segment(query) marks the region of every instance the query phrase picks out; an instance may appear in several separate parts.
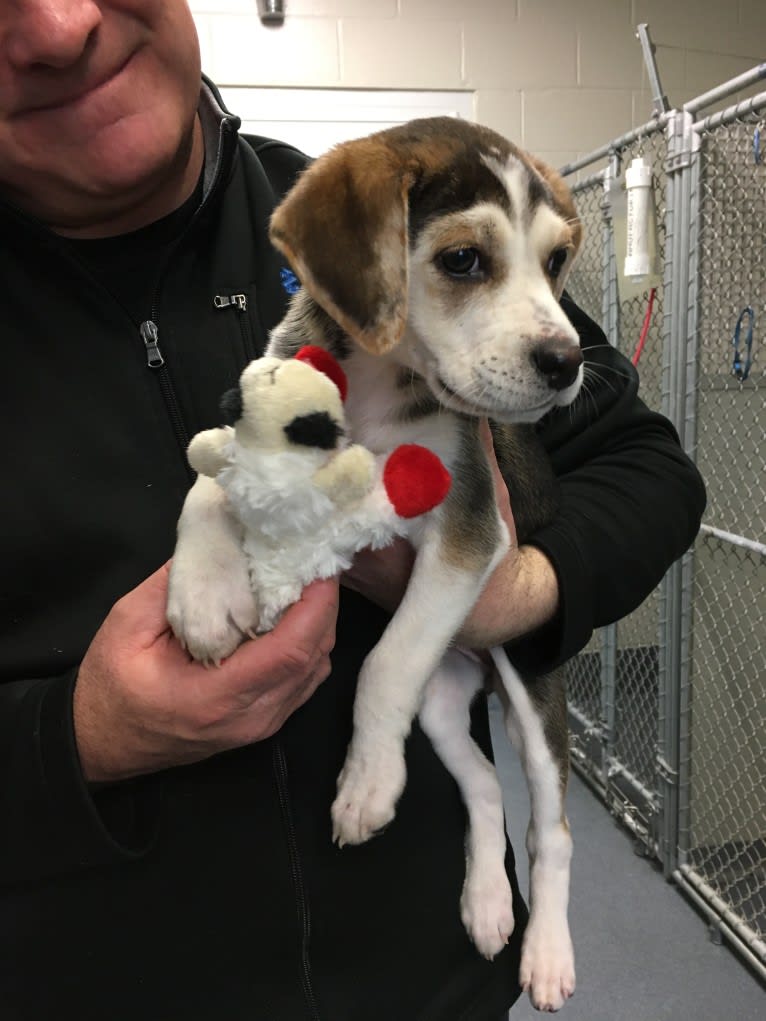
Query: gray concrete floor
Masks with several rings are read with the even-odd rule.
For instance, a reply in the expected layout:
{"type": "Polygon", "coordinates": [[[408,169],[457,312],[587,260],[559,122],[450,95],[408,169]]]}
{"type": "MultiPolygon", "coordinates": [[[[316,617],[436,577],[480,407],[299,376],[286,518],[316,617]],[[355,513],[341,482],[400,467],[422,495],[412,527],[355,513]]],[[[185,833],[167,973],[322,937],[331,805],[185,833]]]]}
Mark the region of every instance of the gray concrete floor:
{"type": "MultiPolygon", "coordinates": [[[[616,823],[588,787],[575,774],[570,785],[567,810],[574,841],[570,905],[570,922],[575,949],[578,985],[575,995],[557,1016],[566,1021],[766,1021],[766,990],[727,947],[711,943],[705,922],[676,887],[666,882],[651,862],[634,854],[631,836],[616,823]]],[[[526,785],[516,756],[505,736],[498,702],[491,701],[492,732],[498,770],[504,791],[507,823],[517,857],[522,890],[527,890],[524,838],[528,815],[526,785]]],[[[524,999],[510,1012],[511,1021],[538,1021],[543,1017],[524,999]]]]}

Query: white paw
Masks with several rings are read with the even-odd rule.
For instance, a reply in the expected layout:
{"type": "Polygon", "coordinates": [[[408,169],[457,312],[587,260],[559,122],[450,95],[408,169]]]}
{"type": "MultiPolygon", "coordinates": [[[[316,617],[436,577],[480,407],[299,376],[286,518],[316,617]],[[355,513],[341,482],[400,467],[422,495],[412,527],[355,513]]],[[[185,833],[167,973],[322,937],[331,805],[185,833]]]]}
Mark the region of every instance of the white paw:
{"type": "Polygon", "coordinates": [[[566,921],[547,924],[533,916],[530,920],[523,940],[520,971],[520,985],[528,993],[533,1006],[540,1011],[554,1012],[560,1009],[575,990],[575,977],[573,948],[566,921]]]}
{"type": "Polygon", "coordinates": [[[219,663],[233,652],[247,636],[253,636],[258,624],[258,610],[252,592],[246,564],[242,558],[219,563],[215,558],[198,569],[194,565],[186,566],[183,558],[176,557],[172,562],[169,583],[167,618],[177,638],[193,658],[204,663],[219,663]]]}
{"type": "Polygon", "coordinates": [[[373,755],[359,755],[351,748],[338,779],[338,792],[331,810],[333,825],[333,839],[341,847],[347,844],[362,844],[383,829],[394,818],[396,803],[404,788],[406,776],[403,748],[392,749],[385,753],[379,750],[373,755]]]}
{"type": "Polygon", "coordinates": [[[461,917],[466,930],[480,953],[489,960],[493,959],[507,943],[515,924],[510,883],[503,868],[499,873],[477,867],[467,875],[461,897],[461,917]]]}

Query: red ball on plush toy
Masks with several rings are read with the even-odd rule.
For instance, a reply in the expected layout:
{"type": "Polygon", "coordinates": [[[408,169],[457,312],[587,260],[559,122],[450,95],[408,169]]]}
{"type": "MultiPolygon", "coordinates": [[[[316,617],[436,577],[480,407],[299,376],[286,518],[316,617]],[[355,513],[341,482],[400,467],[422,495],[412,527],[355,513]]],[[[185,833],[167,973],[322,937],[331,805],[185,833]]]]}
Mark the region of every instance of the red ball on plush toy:
{"type": "Polygon", "coordinates": [[[383,473],[383,481],[388,496],[397,514],[403,518],[412,518],[431,510],[445,499],[451,485],[451,475],[437,455],[428,449],[416,444],[405,444],[395,449],[386,462],[383,473]]]}
{"type": "Polygon", "coordinates": [[[346,374],[332,354],[317,345],[306,345],[301,347],[295,356],[297,360],[305,361],[314,368],[327,376],[338,388],[342,401],[345,403],[348,387],[346,374]]]}

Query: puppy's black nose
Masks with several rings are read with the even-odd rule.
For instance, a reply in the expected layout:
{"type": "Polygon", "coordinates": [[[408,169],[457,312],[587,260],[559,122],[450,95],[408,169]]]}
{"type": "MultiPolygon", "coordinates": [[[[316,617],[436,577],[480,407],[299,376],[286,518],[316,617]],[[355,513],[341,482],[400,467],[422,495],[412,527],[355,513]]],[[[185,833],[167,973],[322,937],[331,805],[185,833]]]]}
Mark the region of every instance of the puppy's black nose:
{"type": "Polygon", "coordinates": [[[551,338],[536,345],[532,353],[532,359],[539,372],[546,377],[549,387],[558,391],[566,388],[575,382],[579,368],[583,361],[583,355],[579,346],[574,346],[571,341],[560,338],[551,338]]]}

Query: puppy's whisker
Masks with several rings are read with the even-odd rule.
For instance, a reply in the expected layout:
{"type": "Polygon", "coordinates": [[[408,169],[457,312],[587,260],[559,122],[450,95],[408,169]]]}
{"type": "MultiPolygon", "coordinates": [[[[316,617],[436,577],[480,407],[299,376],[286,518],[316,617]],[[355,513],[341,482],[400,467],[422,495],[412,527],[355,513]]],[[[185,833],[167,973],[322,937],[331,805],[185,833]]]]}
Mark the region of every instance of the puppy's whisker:
{"type": "Polygon", "coordinates": [[[613,384],[592,366],[587,366],[584,374],[583,381],[587,381],[591,382],[598,381],[609,387],[613,392],[617,393],[617,389],[613,384]]]}

